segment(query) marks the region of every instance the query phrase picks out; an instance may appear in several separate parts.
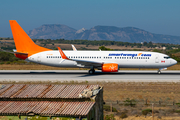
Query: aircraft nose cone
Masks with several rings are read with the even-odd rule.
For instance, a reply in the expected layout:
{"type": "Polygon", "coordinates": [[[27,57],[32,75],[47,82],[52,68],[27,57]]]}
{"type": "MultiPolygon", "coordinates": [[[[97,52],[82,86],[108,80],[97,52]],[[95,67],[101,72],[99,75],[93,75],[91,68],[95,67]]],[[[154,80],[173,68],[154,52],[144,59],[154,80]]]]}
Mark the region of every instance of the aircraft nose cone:
{"type": "Polygon", "coordinates": [[[177,61],[173,59],[171,61],[172,64],[177,64],[177,61]]]}

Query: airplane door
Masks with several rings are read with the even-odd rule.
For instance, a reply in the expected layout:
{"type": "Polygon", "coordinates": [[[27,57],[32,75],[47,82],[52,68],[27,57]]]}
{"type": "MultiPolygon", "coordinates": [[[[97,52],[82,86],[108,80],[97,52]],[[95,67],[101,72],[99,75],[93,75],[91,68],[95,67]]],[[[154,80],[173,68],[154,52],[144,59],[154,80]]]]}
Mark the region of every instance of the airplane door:
{"type": "Polygon", "coordinates": [[[156,55],[155,58],[155,63],[159,63],[159,55],[156,55]]]}

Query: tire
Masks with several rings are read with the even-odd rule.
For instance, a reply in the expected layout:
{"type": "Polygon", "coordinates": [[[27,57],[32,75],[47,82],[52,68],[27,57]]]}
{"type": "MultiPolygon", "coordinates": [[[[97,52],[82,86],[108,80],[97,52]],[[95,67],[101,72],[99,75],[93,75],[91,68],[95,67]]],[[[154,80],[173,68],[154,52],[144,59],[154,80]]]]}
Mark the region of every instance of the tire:
{"type": "Polygon", "coordinates": [[[95,72],[95,70],[89,70],[89,74],[94,74],[95,72]]]}
{"type": "Polygon", "coordinates": [[[158,74],[161,74],[161,71],[159,69],[158,74]]]}

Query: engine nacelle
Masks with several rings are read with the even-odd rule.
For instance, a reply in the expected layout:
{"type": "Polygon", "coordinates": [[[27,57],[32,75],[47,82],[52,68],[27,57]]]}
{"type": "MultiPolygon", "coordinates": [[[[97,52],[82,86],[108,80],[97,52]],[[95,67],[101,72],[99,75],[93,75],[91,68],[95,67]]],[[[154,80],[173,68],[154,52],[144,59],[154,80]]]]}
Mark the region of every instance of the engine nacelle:
{"type": "Polygon", "coordinates": [[[113,63],[106,63],[102,65],[102,72],[118,72],[118,67],[119,69],[118,64],[114,63],[113,63]]]}

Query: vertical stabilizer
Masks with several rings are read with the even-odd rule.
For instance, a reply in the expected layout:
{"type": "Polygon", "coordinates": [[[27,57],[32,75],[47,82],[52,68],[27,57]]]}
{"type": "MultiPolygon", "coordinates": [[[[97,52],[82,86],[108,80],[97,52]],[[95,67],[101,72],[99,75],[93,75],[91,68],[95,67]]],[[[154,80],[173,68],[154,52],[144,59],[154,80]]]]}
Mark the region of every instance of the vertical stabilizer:
{"type": "Polygon", "coordinates": [[[13,36],[17,52],[26,53],[28,53],[28,56],[39,52],[46,51],[50,50],[51,49],[44,48],[37,45],[36,45],[26,33],[16,21],[17,20],[9,20],[13,36]]]}

